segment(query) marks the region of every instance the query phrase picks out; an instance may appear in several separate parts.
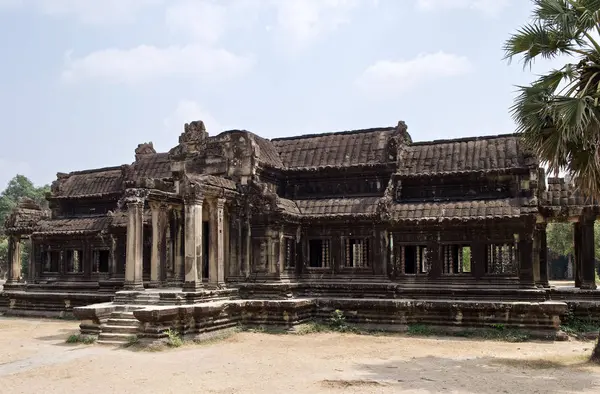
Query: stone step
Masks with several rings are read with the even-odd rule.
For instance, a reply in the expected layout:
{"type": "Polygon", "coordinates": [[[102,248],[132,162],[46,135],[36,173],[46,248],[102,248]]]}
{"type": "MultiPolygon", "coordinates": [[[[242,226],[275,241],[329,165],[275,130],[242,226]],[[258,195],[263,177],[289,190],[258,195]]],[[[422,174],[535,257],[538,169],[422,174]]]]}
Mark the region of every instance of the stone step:
{"type": "Polygon", "coordinates": [[[106,322],[108,326],[136,326],[140,323],[134,318],[116,318],[110,317],[106,322]]]}
{"type": "Polygon", "coordinates": [[[97,343],[104,344],[126,344],[130,342],[134,334],[126,333],[114,333],[102,332],[99,337],[97,343]]]}
{"type": "Polygon", "coordinates": [[[125,319],[137,321],[134,316],[133,313],[134,312],[112,312],[109,318],[110,319],[125,319]]]}
{"type": "Polygon", "coordinates": [[[106,340],[99,340],[95,343],[102,345],[115,346],[121,346],[125,344],[127,344],[127,342],[120,341],[106,340]]]}
{"type": "Polygon", "coordinates": [[[138,331],[138,329],[137,325],[123,326],[125,325],[112,325],[108,324],[102,327],[102,334],[111,334],[115,333],[124,334],[136,335],[138,331]]]}

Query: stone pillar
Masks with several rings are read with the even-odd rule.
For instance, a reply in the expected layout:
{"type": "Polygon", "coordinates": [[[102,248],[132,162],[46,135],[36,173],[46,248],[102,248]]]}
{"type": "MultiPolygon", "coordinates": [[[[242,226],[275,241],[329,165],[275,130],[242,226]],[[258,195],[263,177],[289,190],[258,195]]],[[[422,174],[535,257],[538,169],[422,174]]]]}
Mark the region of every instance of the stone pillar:
{"type": "Polygon", "coordinates": [[[580,263],[578,272],[580,272],[579,276],[581,281],[580,286],[581,289],[596,289],[595,274],[596,273],[595,266],[594,229],[594,217],[586,217],[580,221],[580,263]]]}
{"type": "Polygon", "coordinates": [[[170,227],[169,218],[169,206],[164,203],[160,205],[158,220],[158,253],[159,257],[158,272],[158,279],[160,283],[164,282],[167,278],[168,256],[168,235],[170,227]]]}
{"type": "Polygon", "coordinates": [[[185,268],[185,281],[182,289],[187,292],[194,292],[202,288],[202,260],[203,254],[202,235],[203,225],[202,221],[203,203],[203,196],[197,193],[194,193],[186,199],[185,212],[185,256],[184,260],[185,268]]]}
{"type": "Polygon", "coordinates": [[[31,236],[28,240],[29,246],[29,255],[28,268],[29,266],[28,275],[28,282],[32,283],[35,281],[36,275],[36,253],[35,244],[31,236]]]}
{"type": "Polygon", "coordinates": [[[144,197],[141,190],[128,190],[125,202],[127,206],[128,216],[126,253],[125,282],[124,287],[128,290],[143,290],[143,223],[144,197]]]}
{"type": "Polygon", "coordinates": [[[110,247],[109,254],[109,278],[113,278],[117,276],[117,271],[116,250],[116,240],[113,234],[110,235],[109,243],[110,247]]]}
{"type": "Polygon", "coordinates": [[[539,239],[539,260],[540,276],[538,284],[544,287],[549,287],[549,272],[547,252],[548,252],[547,243],[547,223],[541,223],[537,225],[537,235],[539,239]]]}
{"type": "Polygon", "coordinates": [[[174,232],[175,234],[173,243],[174,269],[174,280],[177,282],[184,282],[184,260],[183,237],[183,211],[179,207],[174,210],[174,216],[175,218],[174,223],[175,227],[174,232]]]}
{"type": "Polygon", "coordinates": [[[574,247],[573,272],[573,278],[575,283],[575,287],[580,287],[581,285],[581,226],[579,222],[575,222],[573,225],[573,243],[574,247]]]}
{"type": "Polygon", "coordinates": [[[147,285],[150,287],[158,287],[159,283],[159,275],[160,255],[159,257],[160,240],[159,215],[160,203],[156,202],[150,202],[151,215],[152,227],[152,242],[151,251],[150,274],[150,283],[147,285]]]}
{"type": "Polygon", "coordinates": [[[535,282],[533,268],[533,232],[525,231],[519,234],[518,248],[519,258],[519,278],[521,287],[525,287],[526,288],[535,286],[535,282]]]}
{"type": "Polygon", "coordinates": [[[211,200],[210,212],[210,234],[209,238],[210,246],[209,250],[210,254],[209,267],[209,281],[210,285],[219,287],[224,285],[225,281],[224,272],[225,272],[224,265],[225,246],[224,241],[224,209],[225,199],[221,198],[211,200]]]}
{"type": "Polygon", "coordinates": [[[245,222],[245,227],[243,243],[243,262],[241,271],[244,278],[249,277],[251,271],[252,257],[252,236],[250,220],[248,218],[245,222]]]}
{"type": "Polygon", "coordinates": [[[15,284],[20,281],[21,273],[21,243],[20,236],[16,235],[10,235],[8,241],[8,274],[6,284],[15,284]]]}

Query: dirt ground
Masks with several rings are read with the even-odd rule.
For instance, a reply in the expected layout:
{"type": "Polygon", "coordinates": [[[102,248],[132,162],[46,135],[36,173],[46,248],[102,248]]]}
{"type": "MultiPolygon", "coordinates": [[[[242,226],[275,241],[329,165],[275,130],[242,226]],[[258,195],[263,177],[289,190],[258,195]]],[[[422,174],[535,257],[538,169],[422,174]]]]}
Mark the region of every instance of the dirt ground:
{"type": "Polygon", "coordinates": [[[159,352],[137,351],[94,345],[66,345],[65,338],[77,331],[78,323],[73,321],[26,320],[0,317],[0,393],[232,393],[441,393],[600,393],[600,368],[584,362],[593,347],[593,342],[513,343],[447,338],[440,339],[399,336],[362,336],[347,334],[275,335],[251,333],[240,333],[221,341],[200,345],[188,345],[159,352]]]}

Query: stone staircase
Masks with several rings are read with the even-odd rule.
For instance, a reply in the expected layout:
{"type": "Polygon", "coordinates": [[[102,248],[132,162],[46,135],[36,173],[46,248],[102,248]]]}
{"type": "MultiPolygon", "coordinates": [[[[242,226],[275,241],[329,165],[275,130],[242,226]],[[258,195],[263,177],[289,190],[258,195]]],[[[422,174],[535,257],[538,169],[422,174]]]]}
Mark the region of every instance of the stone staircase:
{"type": "Polygon", "coordinates": [[[116,311],[112,312],[106,323],[102,327],[102,331],[99,336],[97,344],[116,345],[123,345],[129,343],[138,332],[139,322],[133,315],[133,311],[137,309],[141,309],[144,307],[138,306],[119,306],[116,311]]]}
{"type": "Polygon", "coordinates": [[[158,292],[147,291],[131,294],[126,293],[128,292],[117,293],[113,304],[117,304],[116,309],[110,316],[102,327],[97,343],[111,345],[123,345],[128,343],[138,334],[139,322],[133,315],[134,310],[142,309],[148,306],[160,304],[160,296],[158,292]]]}

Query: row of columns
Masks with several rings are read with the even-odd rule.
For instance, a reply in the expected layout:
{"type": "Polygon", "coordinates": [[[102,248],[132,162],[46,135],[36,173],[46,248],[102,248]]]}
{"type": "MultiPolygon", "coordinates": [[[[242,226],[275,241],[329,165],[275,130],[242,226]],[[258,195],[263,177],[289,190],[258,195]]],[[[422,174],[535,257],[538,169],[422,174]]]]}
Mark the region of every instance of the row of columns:
{"type": "MultiPolygon", "coordinates": [[[[175,209],[176,224],[173,255],[174,267],[174,275],[176,280],[183,279],[183,285],[184,291],[196,291],[203,286],[203,275],[202,268],[204,257],[203,232],[204,198],[203,194],[193,193],[185,200],[183,216],[183,227],[181,223],[181,210],[175,209]],[[184,250],[180,250],[183,242],[184,250]]],[[[125,288],[129,290],[140,290],[144,288],[142,272],[143,268],[143,218],[145,197],[138,193],[132,192],[125,200],[128,214],[126,256],[125,288]]],[[[209,236],[210,247],[208,284],[212,287],[219,287],[224,285],[225,279],[225,229],[224,216],[225,198],[208,198],[209,210],[209,228],[211,232],[209,236]]],[[[168,206],[151,200],[150,205],[152,221],[152,241],[150,275],[150,286],[158,286],[164,276],[160,269],[166,269],[167,253],[167,235],[169,231],[168,206]]]]}

